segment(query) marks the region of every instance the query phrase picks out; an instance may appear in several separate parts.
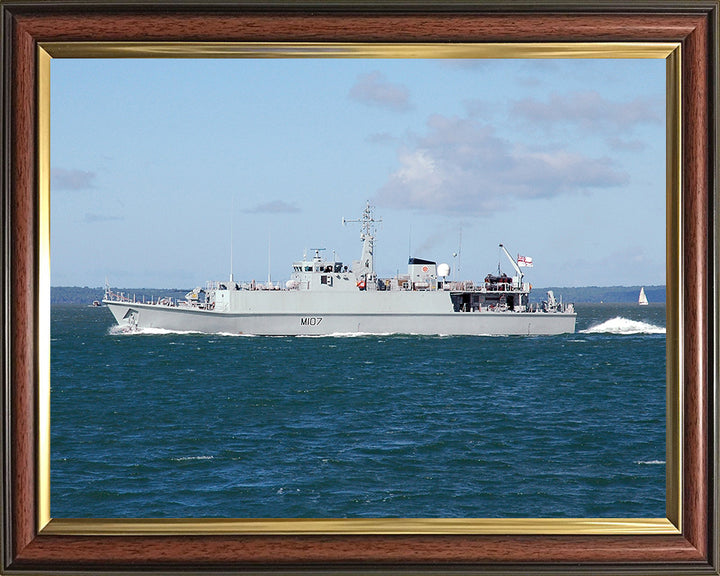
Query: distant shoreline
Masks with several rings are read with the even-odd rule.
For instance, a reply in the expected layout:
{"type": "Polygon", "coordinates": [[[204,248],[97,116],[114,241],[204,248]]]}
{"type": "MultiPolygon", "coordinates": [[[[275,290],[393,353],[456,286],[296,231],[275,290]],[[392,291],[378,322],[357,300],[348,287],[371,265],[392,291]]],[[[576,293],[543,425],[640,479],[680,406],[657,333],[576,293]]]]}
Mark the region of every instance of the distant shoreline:
{"type": "MultiPolygon", "coordinates": [[[[637,302],[641,286],[597,286],[575,287],[534,287],[531,296],[531,302],[539,302],[546,298],[546,292],[551,289],[557,297],[562,297],[564,302],[585,303],[630,303],[637,302]]],[[[93,301],[102,299],[104,294],[104,288],[58,286],[60,287],[51,287],[51,304],[92,304],[93,301]]],[[[170,289],[154,288],[114,288],[114,292],[121,292],[140,301],[168,297],[183,299],[191,289],[174,288],[170,289]]],[[[666,290],[664,285],[645,285],[645,291],[650,303],[664,303],[666,290]]]]}

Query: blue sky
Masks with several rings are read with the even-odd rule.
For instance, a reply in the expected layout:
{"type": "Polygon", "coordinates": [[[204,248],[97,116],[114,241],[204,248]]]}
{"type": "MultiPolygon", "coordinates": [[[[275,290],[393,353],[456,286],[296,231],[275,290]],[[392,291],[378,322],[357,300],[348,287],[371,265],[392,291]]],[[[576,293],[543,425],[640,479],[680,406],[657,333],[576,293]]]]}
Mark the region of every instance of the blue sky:
{"type": "Polygon", "coordinates": [[[381,219],[376,246],[376,269],[382,277],[406,270],[408,255],[451,264],[453,276],[477,280],[501,266],[511,272],[498,250],[498,243],[535,260],[525,277],[536,286],[665,284],[665,62],[661,60],[494,60],[280,59],[85,60],[55,59],[51,66],[51,282],[53,286],[110,284],[120,287],[192,287],[229,276],[231,228],[235,279],[267,280],[269,266],[273,281],[287,281],[292,262],[316,247],[348,264],[360,254],[358,225],[342,226],[342,218],[358,218],[368,199],[381,219]]]}

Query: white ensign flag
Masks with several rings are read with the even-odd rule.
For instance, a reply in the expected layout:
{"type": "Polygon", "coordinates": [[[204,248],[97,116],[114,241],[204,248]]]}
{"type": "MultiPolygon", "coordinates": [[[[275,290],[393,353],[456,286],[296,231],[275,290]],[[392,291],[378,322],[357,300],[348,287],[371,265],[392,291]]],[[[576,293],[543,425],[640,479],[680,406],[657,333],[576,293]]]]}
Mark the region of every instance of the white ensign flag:
{"type": "Polygon", "coordinates": [[[519,266],[524,267],[533,267],[532,257],[522,256],[518,255],[517,262],[519,266]]]}

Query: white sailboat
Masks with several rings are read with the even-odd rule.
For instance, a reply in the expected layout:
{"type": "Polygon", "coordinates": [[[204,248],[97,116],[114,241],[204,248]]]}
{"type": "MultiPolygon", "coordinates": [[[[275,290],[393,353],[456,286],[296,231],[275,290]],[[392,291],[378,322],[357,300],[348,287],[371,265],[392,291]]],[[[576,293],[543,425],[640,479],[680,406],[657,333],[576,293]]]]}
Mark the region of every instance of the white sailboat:
{"type": "Polygon", "coordinates": [[[645,293],[644,288],[645,287],[641,287],[640,293],[639,295],[638,304],[642,306],[648,305],[648,300],[645,293]]]}

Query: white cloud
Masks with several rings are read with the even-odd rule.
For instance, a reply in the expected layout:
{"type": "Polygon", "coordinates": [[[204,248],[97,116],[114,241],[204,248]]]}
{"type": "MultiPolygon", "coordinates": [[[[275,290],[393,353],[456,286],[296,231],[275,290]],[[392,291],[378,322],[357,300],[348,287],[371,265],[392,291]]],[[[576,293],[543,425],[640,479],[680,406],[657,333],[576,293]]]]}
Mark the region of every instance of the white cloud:
{"type": "Polygon", "coordinates": [[[85,190],[94,188],[96,175],[94,172],[72,169],[67,169],[56,167],[51,170],[51,187],[57,190],[85,190]]]}
{"type": "Polygon", "coordinates": [[[629,101],[611,101],[595,91],[584,91],[565,94],[552,94],[545,102],[534,98],[526,98],[513,102],[511,106],[511,114],[527,122],[546,127],[560,124],[565,125],[576,125],[579,129],[603,133],[615,133],[619,130],[624,132],[639,124],[659,124],[663,117],[663,104],[659,99],[639,98],[629,101]]]}
{"type": "Polygon", "coordinates": [[[547,198],[565,194],[584,193],[591,189],[620,186],[628,180],[627,175],[619,170],[611,159],[606,157],[597,158],[562,149],[535,149],[515,144],[498,136],[493,128],[472,118],[452,118],[436,115],[428,119],[427,132],[423,137],[416,137],[398,152],[399,165],[378,193],[376,200],[379,205],[401,207],[445,213],[463,213],[486,215],[508,208],[521,198],[547,198]]]}
{"type": "Polygon", "coordinates": [[[352,98],[363,103],[395,111],[402,111],[410,109],[410,98],[408,89],[402,85],[389,82],[382,73],[375,71],[370,73],[360,75],[355,84],[350,90],[349,95],[352,98]]]}
{"type": "Polygon", "coordinates": [[[640,140],[636,139],[626,139],[614,137],[607,138],[607,144],[614,149],[629,151],[633,151],[634,152],[644,150],[646,146],[646,143],[640,140]]]}
{"type": "Polygon", "coordinates": [[[293,204],[280,200],[276,200],[259,204],[252,208],[246,210],[243,212],[252,213],[295,213],[300,211],[298,207],[293,204]]]}

